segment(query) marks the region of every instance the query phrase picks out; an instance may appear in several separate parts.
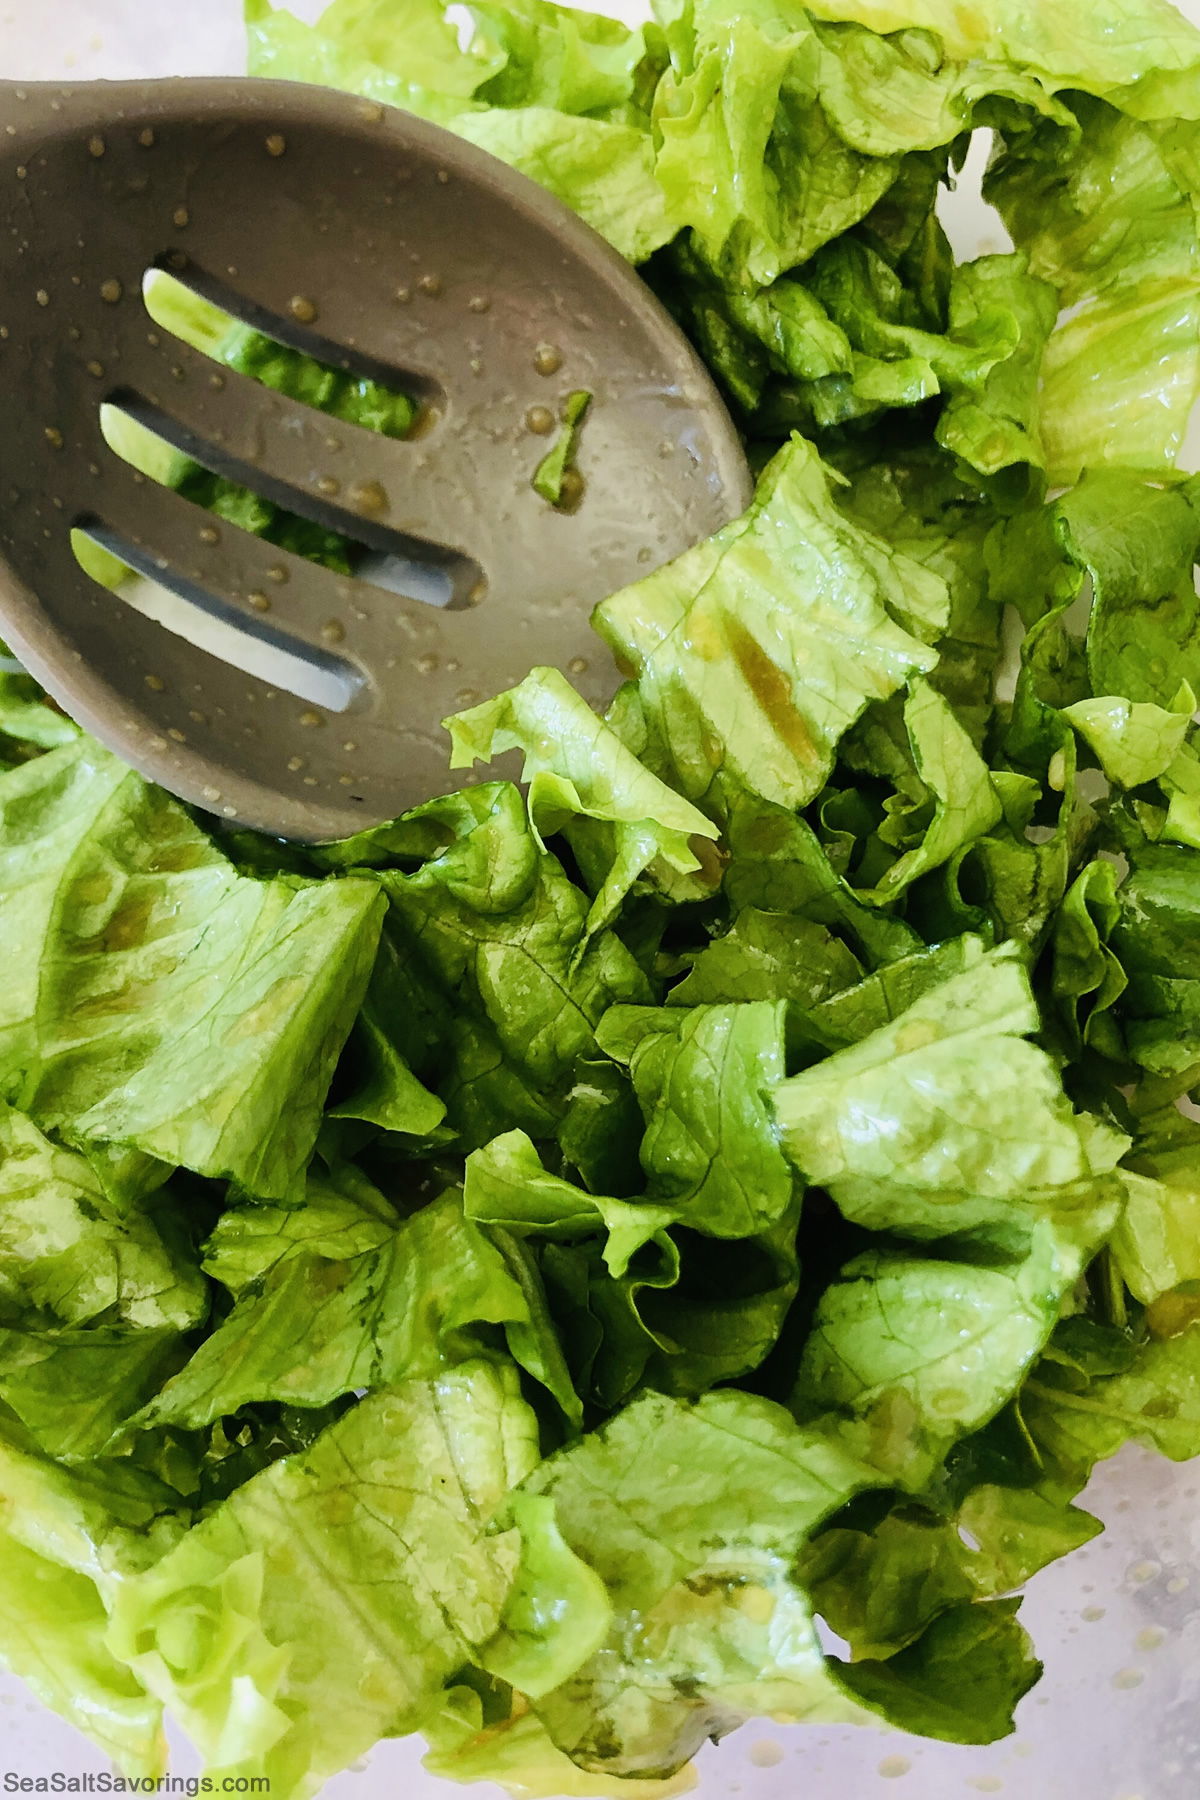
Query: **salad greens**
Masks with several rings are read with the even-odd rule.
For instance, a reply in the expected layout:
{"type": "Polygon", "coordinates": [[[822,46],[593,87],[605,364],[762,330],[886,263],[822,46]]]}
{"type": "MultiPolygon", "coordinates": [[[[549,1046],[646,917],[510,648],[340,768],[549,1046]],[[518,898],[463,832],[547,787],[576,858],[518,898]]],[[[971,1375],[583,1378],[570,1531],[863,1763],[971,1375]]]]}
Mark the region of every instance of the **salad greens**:
{"type": "MultiPolygon", "coordinates": [[[[880,1723],[966,1744],[1001,1738],[1039,1671],[1015,1591],[1101,1529],[1075,1502],[1096,1463],[1132,1438],[1183,1461],[1200,1447],[1200,595],[1200,482],[1176,466],[1200,378],[1200,37],[1165,0],[665,0],[639,30],[539,0],[468,0],[466,29],[436,0],[336,0],[317,25],[247,0],[251,73],[337,85],[443,123],[547,185],[634,261],[705,357],[743,433],[758,492],[742,519],[598,607],[594,623],[626,679],[602,718],[550,667],[447,722],[450,766],[489,777],[340,844],[299,847],[224,828],[145,783],[82,733],[17,669],[0,675],[0,1658],[132,1775],[163,1770],[165,1706],[219,1774],[268,1776],[280,1800],[310,1795],[384,1736],[423,1732],[431,1771],[535,1796],[677,1792],[696,1748],[750,1717],[880,1723]],[[1014,248],[957,265],[936,212],[978,129],[994,134],[985,186],[1014,248]],[[522,785],[490,778],[486,764],[521,751],[522,785]]],[[[312,406],[394,436],[412,428],[413,403],[273,344],[158,276],[147,297],[159,325],[312,406]]],[[[345,571],[359,549],[201,471],[113,414],[113,447],[229,521],[345,571]]],[[[579,391],[538,479],[550,504],[575,505],[570,457],[590,396],[579,391]]],[[[122,568],[81,542],[95,578],[119,583],[122,568]]]]}

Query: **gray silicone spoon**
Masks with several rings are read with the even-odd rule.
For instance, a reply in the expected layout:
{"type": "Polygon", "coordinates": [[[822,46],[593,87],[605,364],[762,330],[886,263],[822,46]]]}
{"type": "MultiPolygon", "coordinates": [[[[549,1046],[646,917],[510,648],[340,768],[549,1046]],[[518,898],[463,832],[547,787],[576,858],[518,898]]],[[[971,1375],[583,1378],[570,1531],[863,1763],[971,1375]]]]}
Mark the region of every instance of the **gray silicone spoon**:
{"type": "Polygon", "coordinates": [[[617,671],[587,622],[594,603],[706,537],[746,508],[751,482],[737,436],[704,367],[659,303],[608,243],[536,184],[453,135],[405,113],[331,91],[287,83],[181,80],[130,84],[0,85],[0,637],[72,715],[146,775],[212,812],[281,835],[314,841],[363,829],[452,786],[442,717],[519,681],[535,663],[557,664],[593,703],[610,697],[617,671]],[[143,278],[157,266],[280,342],[420,399],[419,428],[402,441],[342,423],[219,365],[156,326],[143,305],[143,278]],[[347,579],[216,518],[114,455],[100,429],[101,403],[120,407],[205,467],[365,546],[392,575],[347,579]],[[584,492],[572,511],[550,505],[531,485],[568,395],[593,395],[576,454],[584,492]],[[84,574],[70,544],[78,526],[159,586],[124,600],[84,574]]]}

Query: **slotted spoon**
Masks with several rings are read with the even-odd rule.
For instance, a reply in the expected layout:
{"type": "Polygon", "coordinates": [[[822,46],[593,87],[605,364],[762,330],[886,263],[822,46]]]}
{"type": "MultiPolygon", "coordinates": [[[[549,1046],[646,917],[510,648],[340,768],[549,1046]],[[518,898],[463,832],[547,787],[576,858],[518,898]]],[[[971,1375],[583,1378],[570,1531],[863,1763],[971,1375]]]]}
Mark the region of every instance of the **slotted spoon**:
{"type": "Polygon", "coordinates": [[[737,435],[702,364],[656,299],[615,251],[553,196],[484,152],[413,116],[332,91],[269,81],[177,81],[0,87],[0,637],[76,719],[150,778],[223,817],[294,839],[327,840],[384,820],[452,786],[442,717],[519,681],[538,662],[560,666],[592,703],[607,700],[619,677],[587,621],[594,603],[710,534],[746,508],[751,484],[737,435]],[[158,267],[281,343],[419,400],[418,428],[399,440],[327,416],[217,363],[157,326],[144,308],[143,277],[158,267]],[[120,408],[206,468],[366,547],[380,567],[410,571],[409,592],[339,575],[219,519],[113,454],[100,427],[101,403],[120,408]],[[576,453],[583,491],[572,508],[552,505],[531,486],[570,394],[592,394],[576,453]],[[71,547],[78,527],[175,598],[174,607],[127,601],[85,575],[71,547]]]}

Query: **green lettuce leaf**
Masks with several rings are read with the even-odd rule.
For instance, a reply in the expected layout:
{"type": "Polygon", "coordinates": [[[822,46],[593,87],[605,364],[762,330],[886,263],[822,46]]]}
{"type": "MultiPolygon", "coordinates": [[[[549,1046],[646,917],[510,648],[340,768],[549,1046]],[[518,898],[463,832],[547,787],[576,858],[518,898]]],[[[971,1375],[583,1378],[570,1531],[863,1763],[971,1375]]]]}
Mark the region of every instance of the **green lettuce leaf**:
{"type": "Polygon", "coordinates": [[[0,1396],[49,1454],[67,1462],[98,1457],[139,1409],[180,1366],[188,1354],[178,1332],[168,1327],[130,1331],[60,1328],[50,1331],[0,1330],[0,1396]]]}
{"type": "Polygon", "coordinates": [[[195,1429],[254,1401],[283,1400],[293,1405],[319,1407],[357,1389],[373,1389],[436,1373],[479,1353],[484,1344],[476,1327],[488,1324],[506,1327],[512,1353],[550,1386],[570,1420],[578,1425],[580,1409],[535,1281],[527,1269],[514,1273],[510,1260],[463,1212],[460,1196],[450,1191],[403,1222],[378,1247],[345,1256],[353,1239],[286,1237],[284,1252],[245,1288],[233,1310],[140,1416],[143,1425],[177,1424],[195,1429]],[[342,1256],[322,1253],[341,1247],[342,1256]]]}
{"type": "Polygon", "coordinates": [[[321,884],[241,878],[171,797],[147,784],[87,738],[0,777],[0,937],[15,970],[0,1006],[0,1084],[43,1128],[60,1127],[76,1139],[116,1142],[205,1174],[228,1175],[262,1195],[280,1195],[312,1151],[327,1083],[366,986],[383,904],[373,884],[358,879],[321,884]],[[28,847],[36,819],[36,854],[28,847]]]}
{"type": "Polygon", "coordinates": [[[312,1164],[306,1173],[303,1206],[286,1208],[263,1204],[232,1206],[224,1210],[203,1247],[203,1270],[238,1296],[252,1283],[262,1280],[279,1261],[303,1249],[331,1261],[345,1260],[389,1244],[401,1222],[395,1209],[354,1164],[346,1163],[323,1174],[312,1164]]]}
{"type": "Polygon", "coordinates": [[[640,1001],[649,998],[645,976],[619,939],[608,929],[588,935],[589,902],[534,836],[518,789],[506,783],[480,786],[417,810],[424,820],[449,822],[451,842],[411,874],[389,869],[379,876],[391,906],[385,937],[391,989],[379,1006],[386,1025],[403,1020],[405,1054],[418,1078],[446,1104],[446,1123],[468,1150],[515,1126],[538,1138],[550,1135],[563,1112],[577,1059],[594,1051],[594,1024],[613,1000],[640,1001]]]}
{"type": "Polygon", "coordinates": [[[611,921],[634,881],[660,857],[673,869],[687,874],[700,866],[688,839],[718,837],[718,829],[707,817],[643,766],[606,722],[598,718],[557,669],[535,668],[520,686],[446,722],[452,741],[451,768],[463,768],[516,748],[524,754],[521,780],[527,784],[530,819],[541,840],[579,816],[612,826],[610,867],[588,917],[588,933],[611,921]]]}
{"type": "Polygon", "coordinates": [[[830,771],[836,740],[869,701],[893,694],[913,674],[933,667],[936,657],[889,617],[888,602],[902,604],[909,589],[924,595],[931,578],[923,569],[845,521],[830,502],[826,476],[812,446],[796,438],[768,465],[749,513],[670,565],[601,604],[593,618],[612,650],[635,669],[645,714],[682,790],[697,800],[709,790],[717,768],[772,802],[794,809],[813,799],[830,771]],[[780,587],[780,569],[789,571],[785,589],[780,587]]]}
{"type": "Polygon", "coordinates": [[[65,1325],[82,1325],[99,1320],[141,1327],[172,1327],[180,1331],[201,1323],[208,1309],[208,1291],[201,1273],[174,1232],[164,1233],[157,1221],[170,1211],[164,1195],[154,1210],[135,1208],[123,1214],[108,1201],[93,1167],[83,1155],[51,1143],[27,1117],[0,1101],[0,1314],[12,1320],[32,1308],[54,1315],[65,1325]]]}
{"type": "Polygon", "coordinates": [[[1196,696],[1184,681],[1169,710],[1148,703],[1137,703],[1112,695],[1081,701],[1065,709],[1065,714],[1094,752],[1105,774],[1122,787],[1133,788],[1154,780],[1166,773],[1181,752],[1196,708],[1196,696]]]}
{"type": "Polygon", "coordinates": [[[106,1647],[107,1614],[92,1580],[31,1551],[6,1531],[0,1531],[0,1664],[26,1683],[36,1697],[89,1737],[130,1778],[158,1780],[166,1771],[167,1747],[161,1724],[161,1704],[149,1695],[135,1675],[106,1647]]]}
{"type": "Polygon", "coordinates": [[[854,1698],[899,1728],[949,1742],[987,1744],[1011,1735],[1016,1730],[1013,1714],[1017,1704],[1042,1676],[1042,1664],[1035,1659],[1028,1635],[1016,1621],[1019,1598],[956,1607],[941,1614],[914,1644],[885,1661],[869,1659],[837,1667],[838,1680],[854,1698]]]}
{"type": "Polygon", "coordinates": [[[487,1528],[508,1491],[537,1461],[536,1427],[510,1366],[476,1362],[366,1399],[325,1431],[308,1452],[276,1463],[237,1490],[153,1568],[123,1584],[115,1599],[109,1642],[152,1692],[168,1703],[212,1769],[267,1776],[276,1792],[307,1795],[386,1734],[415,1729],[451,1673],[498,1628],[520,1552],[515,1532],[489,1537],[487,1528]]]}
{"type": "Polygon", "coordinates": [[[542,1463],[525,1482],[523,1492],[552,1495],[565,1542],[605,1581],[616,1615],[607,1641],[570,1680],[537,1701],[535,1709],[557,1744],[585,1769],[626,1776],[670,1773],[712,1732],[723,1732],[753,1713],[833,1719],[855,1716],[826,1675],[807,1600],[788,1572],[803,1539],[871,1476],[851,1459],[798,1429],[780,1408],[749,1395],[718,1390],[692,1405],[648,1393],[577,1445],[542,1463]]]}
{"type": "Polygon", "coordinates": [[[1048,1195],[1061,1190],[1066,1214],[1081,1206],[1080,1223],[1088,1219],[1091,1180],[1112,1170],[1128,1141],[1089,1115],[1075,1116],[1050,1057],[1027,1040],[1041,1025],[1020,952],[1008,944],[985,955],[977,953],[968,967],[911,1004],[894,1022],[777,1087],[773,1101],[785,1149],[809,1181],[827,1187],[844,1213],[864,1225],[935,1239],[980,1227],[1008,1226],[1027,1233],[1046,1212],[1048,1195]]]}
{"type": "Polygon", "coordinates": [[[766,1092],[784,1078],[784,1008],[781,1003],[749,1002],[739,1005],[649,1009],[613,1007],[599,1024],[598,1042],[602,1050],[627,1066],[647,1125],[639,1154],[647,1176],[647,1198],[672,1208],[679,1219],[696,1230],[727,1238],[748,1237],[774,1224],[785,1212],[793,1195],[793,1176],[778,1144],[766,1092]]]}

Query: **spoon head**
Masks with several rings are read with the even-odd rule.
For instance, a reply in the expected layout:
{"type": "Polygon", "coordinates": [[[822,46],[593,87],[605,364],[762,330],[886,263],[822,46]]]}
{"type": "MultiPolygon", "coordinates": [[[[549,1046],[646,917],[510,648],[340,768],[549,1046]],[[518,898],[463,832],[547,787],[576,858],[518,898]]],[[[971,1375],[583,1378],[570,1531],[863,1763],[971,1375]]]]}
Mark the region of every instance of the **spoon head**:
{"type": "Polygon", "coordinates": [[[607,701],[620,678],[587,620],[597,601],[688,548],[745,510],[751,483],[736,433],[702,364],[656,299],[608,244],[542,188],[456,136],[406,114],[330,91],[275,82],[173,82],[0,90],[0,111],[22,174],[9,184],[0,251],[0,357],[7,402],[0,428],[0,634],[71,714],[145,774],[199,806],[275,834],[315,841],[352,833],[462,782],[449,774],[442,717],[519,681],[536,662],[560,666],[593,704],[607,701]],[[144,278],[162,268],[244,321],[340,373],[413,395],[421,407],[415,431],[399,440],[332,417],[219,364],[155,324],[143,304],[144,278]],[[143,477],[110,449],[100,425],[105,402],[142,422],[199,465],[366,549],[354,576],[338,575],[143,477]],[[589,395],[564,504],[553,505],[532,483],[580,395],[589,395]],[[85,574],[72,550],[72,529],[84,530],[156,585],[111,592],[85,574]]]}

